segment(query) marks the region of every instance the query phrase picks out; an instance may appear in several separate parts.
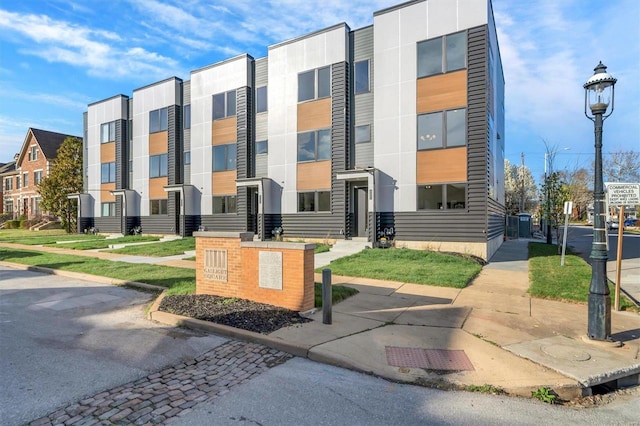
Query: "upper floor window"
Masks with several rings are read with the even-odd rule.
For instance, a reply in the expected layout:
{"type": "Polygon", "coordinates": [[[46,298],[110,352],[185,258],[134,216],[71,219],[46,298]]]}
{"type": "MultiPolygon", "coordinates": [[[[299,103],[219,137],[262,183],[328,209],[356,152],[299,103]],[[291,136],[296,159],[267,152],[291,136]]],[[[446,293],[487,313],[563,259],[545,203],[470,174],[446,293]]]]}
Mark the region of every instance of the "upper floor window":
{"type": "Polygon", "coordinates": [[[21,178],[18,174],[18,176],[16,176],[16,189],[20,189],[21,187],[21,178]]]}
{"type": "Polygon", "coordinates": [[[30,149],[28,156],[29,161],[34,161],[38,159],[38,150],[36,146],[32,146],[30,149]]]}
{"type": "Polygon", "coordinates": [[[320,130],[301,133],[298,133],[297,139],[297,162],[331,160],[331,133],[329,129],[320,130]]]}
{"type": "Polygon", "coordinates": [[[13,178],[11,177],[5,179],[5,187],[4,189],[8,191],[13,189],[13,178]]]}
{"type": "Polygon", "coordinates": [[[25,172],[23,175],[23,188],[27,188],[29,185],[29,178],[28,180],[29,175],[28,172],[25,172]]]}
{"type": "Polygon", "coordinates": [[[101,183],[112,183],[116,181],[116,162],[111,162],[107,163],[101,163],[101,183]]]}
{"type": "Polygon", "coordinates": [[[35,185],[39,185],[41,182],[43,178],[43,171],[41,170],[37,171],[34,171],[34,183],[35,185]]]}
{"type": "Polygon", "coordinates": [[[168,107],[155,110],[149,112],[149,133],[154,133],[168,130],[168,107]]]}
{"type": "Polygon", "coordinates": [[[236,143],[231,143],[233,144],[217,145],[213,146],[213,164],[212,171],[219,171],[232,170],[236,168],[236,159],[237,155],[236,150],[236,143]]]}
{"type": "Polygon", "coordinates": [[[369,64],[369,60],[363,60],[355,63],[354,68],[354,84],[355,94],[365,93],[370,91],[370,81],[369,64]]]}
{"type": "Polygon", "coordinates": [[[267,140],[263,140],[261,141],[256,141],[256,154],[267,154],[268,152],[268,142],[267,140]]]}
{"type": "Polygon", "coordinates": [[[234,90],[225,93],[221,93],[213,95],[213,120],[236,116],[236,91],[234,90]]]}
{"type": "Polygon", "coordinates": [[[452,110],[419,115],[417,120],[418,124],[417,149],[421,150],[463,146],[466,144],[466,110],[462,108],[460,109],[452,110]]]}
{"type": "Polygon", "coordinates": [[[184,164],[186,165],[190,165],[191,163],[191,155],[190,151],[185,151],[184,154],[184,164]]]}
{"type": "Polygon", "coordinates": [[[191,125],[191,105],[185,105],[183,108],[183,124],[184,129],[190,129],[191,125]]]}
{"type": "Polygon", "coordinates": [[[320,68],[308,71],[298,74],[298,102],[308,101],[309,100],[325,98],[331,96],[330,85],[331,78],[330,71],[330,66],[320,68]]]}
{"type": "Polygon", "coordinates": [[[160,154],[158,155],[150,156],[149,159],[150,163],[150,167],[149,174],[150,178],[164,177],[168,176],[168,158],[167,154],[160,154]]]}
{"type": "Polygon", "coordinates": [[[101,124],[101,143],[105,143],[112,142],[116,140],[116,121],[111,121],[113,122],[105,123],[101,124]]]}
{"type": "Polygon", "coordinates": [[[370,125],[365,125],[355,126],[355,143],[357,144],[362,143],[366,143],[370,142],[371,138],[371,132],[370,125]]]}
{"type": "Polygon", "coordinates": [[[461,32],[428,40],[418,43],[417,47],[418,57],[418,78],[439,74],[466,68],[466,32],[461,32]]]}
{"type": "Polygon", "coordinates": [[[266,112],[268,107],[267,96],[267,86],[261,86],[263,87],[258,87],[256,90],[256,111],[257,113],[266,112]]]}

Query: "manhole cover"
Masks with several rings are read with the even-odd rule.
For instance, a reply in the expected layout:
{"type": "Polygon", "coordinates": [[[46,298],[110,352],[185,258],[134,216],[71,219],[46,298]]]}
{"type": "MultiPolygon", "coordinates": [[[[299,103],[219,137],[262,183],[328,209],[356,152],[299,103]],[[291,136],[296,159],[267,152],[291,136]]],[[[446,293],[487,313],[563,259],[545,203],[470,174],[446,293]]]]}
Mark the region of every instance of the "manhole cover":
{"type": "Polygon", "coordinates": [[[542,352],[546,354],[555,358],[572,361],[586,361],[591,359],[591,355],[587,352],[576,349],[570,346],[564,345],[547,345],[541,347],[542,352]]]}
{"type": "Polygon", "coordinates": [[[453,350],[431,349],[412,348],[392,347],[385,347],[388,365],[399,367],[418,368],[422,368],[434,370],[450,370],[454,371],[465,370],[473,370],[475,369],[463,350],[453,350]]]}

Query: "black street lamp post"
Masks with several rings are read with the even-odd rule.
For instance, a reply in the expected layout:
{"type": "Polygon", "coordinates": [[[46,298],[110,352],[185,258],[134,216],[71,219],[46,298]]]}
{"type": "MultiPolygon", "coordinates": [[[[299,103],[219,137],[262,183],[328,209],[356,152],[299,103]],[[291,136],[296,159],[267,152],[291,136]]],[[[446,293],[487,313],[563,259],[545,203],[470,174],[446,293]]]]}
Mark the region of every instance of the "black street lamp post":
{"type": "Polygon", "coordinates": [[[606,71],[606,67],[600,62],[594,70],[594,75],[584,84],[585,94],[585,115],[594,122],[595,136],[595,166],[594,189],[594,228],[592,248],[590,256],[592,267],[592,273],[588,303],[588,332],[587,337],[592,340],[609,341],[611,333],[611,306],[606,269],[608,257],[606,243],[604,193],[602,166],[602,132],[604,120],[612,114],[614,106],[614,86],[617,80],[606,71]]]}

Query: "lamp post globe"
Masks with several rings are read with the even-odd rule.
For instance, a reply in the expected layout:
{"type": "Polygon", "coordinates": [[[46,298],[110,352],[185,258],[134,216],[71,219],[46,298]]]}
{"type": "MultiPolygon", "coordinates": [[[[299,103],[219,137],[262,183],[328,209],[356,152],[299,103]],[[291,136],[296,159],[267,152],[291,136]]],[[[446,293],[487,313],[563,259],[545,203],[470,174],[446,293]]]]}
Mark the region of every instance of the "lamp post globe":
{"type": "Polygon", "coordinates": [[[600,61],[592,75],[583,86],[585,90],[585,115],[594,122],[595,144],[594,209],[594,228],[592,248],[590,255],[592,270],[588,303],[588,328],[587,337],[592,340],[603,341],[611,341],[611,304],[606,269],[608,257],[606,243],[604,189],[602,167],[602,133],[604,120],[612,114],[614,106],[614,87],[617,79],[606,71],[607,67],[600,61]]]}

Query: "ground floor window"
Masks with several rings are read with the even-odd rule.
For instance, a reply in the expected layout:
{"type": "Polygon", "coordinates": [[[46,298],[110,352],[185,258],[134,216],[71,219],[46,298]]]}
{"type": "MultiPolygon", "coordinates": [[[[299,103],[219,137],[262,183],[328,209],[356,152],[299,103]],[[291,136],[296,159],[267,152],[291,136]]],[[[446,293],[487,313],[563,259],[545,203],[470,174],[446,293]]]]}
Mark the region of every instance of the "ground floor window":
{"type": "Polygon", "coordinates": [[[156,200],[150,200],[150,214],[153,215],[164,215],[168,214],[168,200],[166,199],[160,199],[156,200]]]}
{"type": "Polygon", "coordinates": [[[13,200],[6,200],[4,204],[4,213],[8,215],[13,214],[13,200]]]}
{"type": "Polygon", "coordinates": [[[330,191],[317,191],[313,192],[298,192],[298,212],[330,212],[331,208],[330,201],[330,191]]]}
{"type": "Polygon", "coordinates": [[[220,214],[235,213],[237,212],[236,201],[236,195],[229,195],[225,196],[213,196],[213,214],[220,214]]]}
{"type": "Polygon", "coordinates": [[[40,216],[42,214],[40,205],[41,203],[41,197],[31,198],[32,206],[32,214],[36,216],[40,216]]]}
{"type": "Polygon", "coordinates": [[[102,217],[116,216],[116,203],[114,202],[103,202],[105,203],[101,203],[101,207],[102,217]]]}
{"type": "Polygon", "coordinates": [[[456,209],[464,209],[466,206],[466,201],[467,183],[448,183],[450,184],[418,185],[417,192],[417,206],[418,210],[433,210],[456,209]]]}

